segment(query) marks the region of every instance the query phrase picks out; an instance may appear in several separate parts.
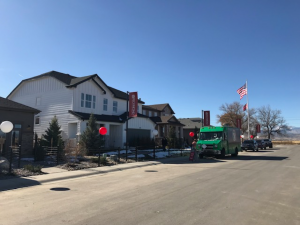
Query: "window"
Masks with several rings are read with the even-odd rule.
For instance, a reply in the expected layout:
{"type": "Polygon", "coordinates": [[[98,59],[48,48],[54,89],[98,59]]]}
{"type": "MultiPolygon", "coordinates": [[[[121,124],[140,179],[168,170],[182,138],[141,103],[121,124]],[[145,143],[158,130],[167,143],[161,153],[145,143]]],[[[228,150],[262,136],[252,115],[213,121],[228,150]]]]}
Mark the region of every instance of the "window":
{"type": "Polygon", "coordinates": [[[113,112],[117,113],[117,109],[118,103],[117,101],[113,101],[113,112]]]}
{"type": "Polygon", "coordinates": [[[143,115],[146,115],[147,111],[146,113],[146,110],[143,110],[143,115]]]}
{"type": "Polygon", "coordinates": [[[35,118],[35,124],[38,125],[40,124],[40,117],[38,116],[36,117],[35,118]]]}
{"type": "Polygon", "coordinates": [[[157,112],[154,112],[154,116],[157,116],[157,112]]]}
{"type": "Polygon", "coordinates": [[[92,96],[88,94],[86,94],[85,103],[85,107],[87,108],[91,108],[92,98],[92,96]]]}
{"type": "Polygon", "coordinates": [[[97,96],[93,96],[93,107],[95,110],[96,97],[97,96]]]}
{"type": "Polygon", "coordinates": [[[38,97],[36,99],[36,106],[42,105],[41,104],[41,99],[42,98],[38,97]]]}
{"type": "Polygon", "coordinates": [[[96,100],[96,96],[88,94],[81,93],[81,107],[90,108],[94,107],[93,108],[95,109],[96,100]]]}
{"type": "Polygon", "coordinates": [[[103,102],[103,111],[107,111],[108,99],[105,99],[104,97],[103,102]]]}
{"type": "Polygon", "coordinates": [[[81,107],[84,107],[84,93],[81,93],[81,107]]]}
{"type": "Polygon", "coordinates": [[[139,114],[139,104],[137,107],[137,111],[139,114]]]}
{"type": "Polygon", "coordinates": [[[21,124],[14,124],[14,128],[17,129],[21,129],[22,128],[21,124]]]}
{"type": "Polygon", "coordinates": [[[149,111],[149,117],[153,116],[152,115],[152,111],[149,111]]]}

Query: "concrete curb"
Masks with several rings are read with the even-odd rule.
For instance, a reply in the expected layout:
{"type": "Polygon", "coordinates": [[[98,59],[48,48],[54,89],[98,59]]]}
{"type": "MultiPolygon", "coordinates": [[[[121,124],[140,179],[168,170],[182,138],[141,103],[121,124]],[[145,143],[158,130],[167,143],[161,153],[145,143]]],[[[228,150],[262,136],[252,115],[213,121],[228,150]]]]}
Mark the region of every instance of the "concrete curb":
{"type": "Polygon", "coordinates": [[[185,157],[179,157],[177,158],[162,159],[159,161],[135,162],[135,163],[120,164],[112,166],[91,168],[87,169],[72,171],[61,172],[57,173],[40,175],[27,177],[22,177],[0,180],[0,192],[10,190],[27,187],[58,181],[62,180],[71,179],[88,176],[107,173],[112,172],[121,171],[129,169],[138,168],[166,163],[171,162],[173,163],[188,159],[185,157]]]}

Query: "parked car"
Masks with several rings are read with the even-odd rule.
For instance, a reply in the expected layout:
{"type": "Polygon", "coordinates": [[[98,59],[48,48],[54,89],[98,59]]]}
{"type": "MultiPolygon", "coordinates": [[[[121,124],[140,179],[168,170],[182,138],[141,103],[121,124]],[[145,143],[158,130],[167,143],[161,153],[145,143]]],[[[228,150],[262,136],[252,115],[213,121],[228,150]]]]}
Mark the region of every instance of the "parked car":
{"type": "Polygon", "coordinates": [[[257,144],[256,140],[245,140],[242,144],[241,149],[243,150],[247,150],[245,151],[249,150],[258,151],[258,142],[257,144]]]}
{"type": "Polygon", "coordinates": [[[265,141],[263,140],[258,139],[258,140],[255,141],[258,143],[258,148],[262,149],[266,149],[267,146],[265,141]]]}
{"type": "Polygon", "coordinates": [[[271,139],[263,139],[266,143],[267,147],[272,148],[273,146],[271,139]]]}

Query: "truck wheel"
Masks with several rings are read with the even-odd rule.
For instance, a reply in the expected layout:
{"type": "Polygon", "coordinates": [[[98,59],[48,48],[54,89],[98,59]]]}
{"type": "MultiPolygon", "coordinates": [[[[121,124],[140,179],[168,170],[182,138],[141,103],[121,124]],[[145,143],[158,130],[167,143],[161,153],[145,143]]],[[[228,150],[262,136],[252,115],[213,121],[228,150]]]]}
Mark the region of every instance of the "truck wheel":
{"type": "Polygon", "coordinates": [[[236,147],[235,152],[236,153],[230,155],[233,157],[236,157],[238,154],[238,149],[236,147]]]}
{"type": "Polygon", "coordinates": [[[266,150],[266,147],[263,148],[266,150]]]}
{"type": "Polygon", "coordinates": [[[221,158],[225,158],[225,150],[224,147],[221,151],[221,155],[220,156],[221,158]]]}
{"type": "Polygon", "coordinates": [[[273,146],[274,145],[270,145],[269,148],[272,148],[273,146]]]}

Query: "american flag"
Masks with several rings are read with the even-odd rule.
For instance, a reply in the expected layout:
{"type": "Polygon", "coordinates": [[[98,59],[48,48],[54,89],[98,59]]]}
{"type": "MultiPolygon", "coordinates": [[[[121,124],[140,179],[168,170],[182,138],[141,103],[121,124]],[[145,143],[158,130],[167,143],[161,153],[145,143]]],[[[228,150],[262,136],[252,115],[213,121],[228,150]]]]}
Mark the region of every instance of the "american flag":
{"type": "Polygon", "coordinates": [[[243,107],[243,111],[245,111],[247,108],[247,102],[243,107]]]}
{"type": "Polygon", "coordinates": [[[246,85],[245,83],[242,87],[237,90],[237,92],[240,96],[240,101],[243,97],[243,96],[247,94],[247,90],[246,85]]]}

